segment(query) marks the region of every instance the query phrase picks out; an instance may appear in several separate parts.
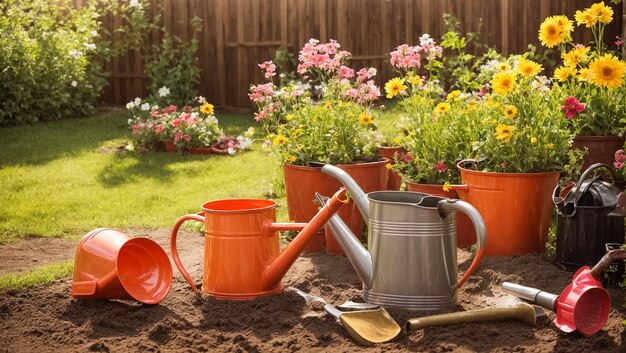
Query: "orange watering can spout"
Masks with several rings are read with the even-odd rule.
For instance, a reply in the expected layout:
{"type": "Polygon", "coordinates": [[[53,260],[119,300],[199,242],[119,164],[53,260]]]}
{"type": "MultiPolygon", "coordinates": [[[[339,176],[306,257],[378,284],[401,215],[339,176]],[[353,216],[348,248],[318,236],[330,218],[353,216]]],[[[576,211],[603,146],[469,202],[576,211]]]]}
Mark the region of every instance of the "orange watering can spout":
{"type": "MultiPolygon", "coordinates": [[[[321,229],[326,223],[337,211],[342,204],[348,201],[345,197],[346,190],[343,188],[336,192],[326,205],[317,213],[301,231],[275,259],[269,263],[264,272],[262,279],[263,288],[270,288],[274,287],[278,284],[301,253],[311,237],[321,229]]],[[[280,230],[289,230],[289,224],[265,222],[264,226],[267,231],[273,233],[280,230]]]]}

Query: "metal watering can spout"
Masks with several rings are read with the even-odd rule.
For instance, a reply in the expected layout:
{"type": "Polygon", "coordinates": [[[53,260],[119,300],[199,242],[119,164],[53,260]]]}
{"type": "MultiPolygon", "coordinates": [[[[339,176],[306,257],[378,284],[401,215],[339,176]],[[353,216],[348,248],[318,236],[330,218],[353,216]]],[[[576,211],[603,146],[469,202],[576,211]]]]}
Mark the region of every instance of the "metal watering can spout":
{"type": "Polygon", "coordinates": [[[275,223],[270,220],[266,220],[263,226],[268,235],[270,235],[278,231],[293,230],[300,230],[300,232],[277,257],[272,260],[266,267],[262,276],[262,286],[267,289],[272,288],[280,284],[281,280],[304,249],[310,239],[331,218],[343,203],[348,202],[344,199],[346,190],[342,188],[336,193],[304,227],[297,223],[275,223]]]}
{"type": "MultiPolygon", "coordinates": [[[[370,288],[373,276],[373,266],[372,257],[368,250],[364,247],[346,224],[337,214],[333,214],[328,221],[327,225],[335,236],[342,249],[343,249],[352,265],[363,283],[365,288],[370,288]]],[[[316,198],[321,205],[326,204],[320,194],[316,192],[316,198]]],[[[339,168],[329,166],[342,172],[339,168]]]]}
{"type": "Polygon", "coordinates": [[[370,222],[369,221],[369,202],[365,193],[349,174],[343,170],[339,168],[332,165],[326,164],[321,169],[322,173],[330,175],[334,177],[344,186],[350,194],[358,208],[362,216],[366,223],[370,222]]]}

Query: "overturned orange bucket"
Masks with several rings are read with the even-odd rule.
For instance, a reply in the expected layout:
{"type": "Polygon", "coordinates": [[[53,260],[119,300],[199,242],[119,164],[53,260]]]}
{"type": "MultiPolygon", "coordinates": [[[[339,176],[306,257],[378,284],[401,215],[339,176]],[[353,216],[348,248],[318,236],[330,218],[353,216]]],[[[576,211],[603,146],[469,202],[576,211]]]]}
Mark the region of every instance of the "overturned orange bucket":
{"type": "Polygon", "coordinates": [[[173,273],[169,258],[163,249],[153,240],[146,238],[131,238],[115,229],[99,228],[88,233],[80,241],[76,252],[73,281],[71,291],[73,297],[87,299],[122,299],[135,300],[147,304],[156,304],[163,300],[168,294],[172,284],[173,273]]]}

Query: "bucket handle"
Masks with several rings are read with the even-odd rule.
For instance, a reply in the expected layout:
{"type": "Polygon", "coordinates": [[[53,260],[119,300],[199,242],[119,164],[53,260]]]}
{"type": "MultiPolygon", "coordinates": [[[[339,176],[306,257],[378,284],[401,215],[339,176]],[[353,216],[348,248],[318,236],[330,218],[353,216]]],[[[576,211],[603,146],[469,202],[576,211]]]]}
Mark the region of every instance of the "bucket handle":
{"type": "Polygon", "coordinates": [[[462,286],[478,266],[482,258],[486,245],[486,227],[482,218],[478,210],[466,202],[454,199],[445,199],[440,201],[437,206],[440,217],[445,218],[450,213],[458,211],[467,215],[473,223],[477,240],[477,252],[469,268],[453,287],[452,290],[453,292],[462,286]]]}
{"type": "Polygon", "coordinates": [[[576,193],[574,198],[575,206],[577,205],[579,200],[582,196],[581,191],[582,182],[586,180],[591,173],[593,171],[600,168],[604,168],[609,171],[609,174],[611,178],[612,183],[615,187],[616,181],[616,177],[614,172],[607,164],[601,163],[595,163],[587,168],[583,173],[579,179],[576,185],[576,193]]]}
{"type": "Polygon", "coordinates": [[[182,263],[179,258],[178,253],[176,242],[177,235],[180,228],[183,223],[188,220],[192,220],[204,223],[206,218],[198,214],[187,214],[178,219],[171,233],[170,242],[170,251],[174,262],[179,271],[184,278],[190,285],[193,291],[198,298],[201,299],[201,295],[194,283],[193,280],[184,267],[182,263]]]}

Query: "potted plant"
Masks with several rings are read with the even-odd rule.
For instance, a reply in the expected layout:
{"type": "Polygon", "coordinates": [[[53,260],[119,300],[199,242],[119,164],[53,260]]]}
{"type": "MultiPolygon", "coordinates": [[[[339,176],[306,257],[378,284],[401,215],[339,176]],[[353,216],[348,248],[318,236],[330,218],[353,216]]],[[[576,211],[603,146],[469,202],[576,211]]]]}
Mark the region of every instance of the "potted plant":
{"type": "MultiPolygon", "coordinates": [[[[255,119],[261,124],[266,141],[265,146],[273,151],[283,165],[289,217],[295,222],[307,222],[317,211],[317,206],[314,202],[314,192],[330,195],[342,186],[333,178],[322,174],[315,165],[326,163],[337,165],[348,172],[366,192],[384,189],[387,182],[386,161],[379,160],[376,145],[370,137],[380,113],[372,104],[380,96],[380,89],[374,84],[375,68],[366,68],[356,71],[344,65],[351,54],[340,49],[340,44],[333,40],[324,44],[312,38],[300,51],[297,71],[301,79],[278,87],[273,81],[277,67],[270,60],[259,65],[265,72],[268,82],[251,86],[249,98],[259,106],[255,119]]],[[[355,234],[361,234],[362,219],[355,207],[347,206],[340,209],[340,215],[351,227],[355,234]]],[[[343,254],[333,237],[326,236],[327,246],[330,253],[343,254]]],[[[320,251],[323,243],[319,237],[306,251],[320,251]]]]}
{"type": "Polygon", "coordinates": [[[570,33],[574,30],[574,22],[565,16],[552,16],[545,19],[540,28],[539,35],[542,44],[549,48],[558,47],[562,60],[562,65],[555,70],[554,79],[556,83],[553,92],[559,96],[563,106],[563,112],[576,136],[573,144],[574,148],[589,149],[581,169],[585,170],[589,165],[600,162],[610,164],[612,160],[613,152],[624,144],[624,117],[626,113],[626,107],[623,103],[626,99],[626,89],[624,85],[624,77],[626,73],[626,62],[619,59],[619,55],[613,51],[609,51],[603,41],[604,27],[613,20],[613,9],[599,1],[583,11],[578,10],[575,15],[576,24],[592,30],[594,41],[588,45],[573,43],[570,33]]]}

